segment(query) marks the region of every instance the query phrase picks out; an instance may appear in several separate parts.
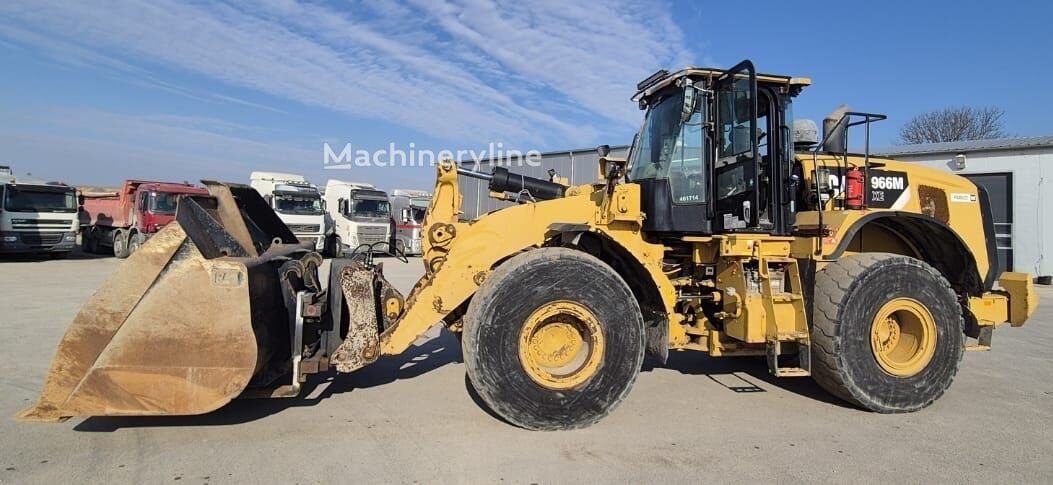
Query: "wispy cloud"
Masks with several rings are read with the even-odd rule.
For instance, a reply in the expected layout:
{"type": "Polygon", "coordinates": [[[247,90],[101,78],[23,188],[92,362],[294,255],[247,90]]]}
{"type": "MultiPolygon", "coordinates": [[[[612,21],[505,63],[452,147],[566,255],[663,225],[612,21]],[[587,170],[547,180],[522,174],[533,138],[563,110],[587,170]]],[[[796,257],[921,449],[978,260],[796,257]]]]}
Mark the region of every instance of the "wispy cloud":
{"type": "Polygon", "coordinates": [[[58,108],[39,112],[0,111],[0,145],[4,146],[4,157],[19,170],[30,170],[43,176],[74,178],[73,182],[103,183],[114,179],[107,171],[120,172],[122,177],[189,179],[214,178],[237,181],[245,179],[250,171],[259,167],[280,167],[308,171],[319,166],[320,150],[268,141],[268,133],[259,128],[213,118],[169,115],[136,115],[84,108],[58,108]],[[22,165],[25,160],[36,161],[30,165],[22,165]]]}
{"type": "Polygon", "coordinates": [[[113,3],[8,0],[0,3],[0,38],[41,49],[49,56],[90,64],[104,63],[114,69],[151,73],[157,68],[180,70],[307,105],[368,119],[385,120],[436,138],[474,143],[485,140],[502,140],[512,144],[590,143],[612,127],[624,131],[639,115],[627,100],[636,81],[657,68],[688,62],[682,35],[665,9],[621,0],[599,0],[578,6],[554,0],[515,2],[503,0],[416,0],[404,5],[385,1],[355,3],[344,9],[286,0],[209,4],[168,0],[128,1],[113,3]]]}

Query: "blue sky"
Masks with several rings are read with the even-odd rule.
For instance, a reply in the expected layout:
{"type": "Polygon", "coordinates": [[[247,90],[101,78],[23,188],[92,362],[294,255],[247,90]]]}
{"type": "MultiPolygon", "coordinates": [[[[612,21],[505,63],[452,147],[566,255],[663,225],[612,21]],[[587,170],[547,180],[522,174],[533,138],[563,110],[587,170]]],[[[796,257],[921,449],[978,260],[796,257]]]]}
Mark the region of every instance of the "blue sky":
{"type": "Polygon", "coordinates": [[[1048,2],[849,2],[645,2],[598,0],[576,4],[560,1],[427,0],[314,3],[279,0],[204,3],[169,0],[115,2],[31,0],[0,1],[0,161],[23,173],[81,184],[111,184],[127,177],[179,180],[216,179],[245,182],[251,169],[300,172],[322,185],[329,178],[374,182],[384,188],[431,186],[433,174],[429,168],[354,168],[349,171],[322,170],[322,143],[374,151],[394,143],[402,147],[483,150],[492,141],[523,150],[551,150],[630,142],[641,115],[629,98],[637,81],[659,68],[692,64],[727,67],[749,57],[762,72],[811,77],[814,83],[796,101],[796,116],[818,119],[843,102],[854,109],[889,114],[889,120],[875,127],[873,145],[893,144],[899,126],[914,114],[953,105],[1003,107],[1007,131],[1018,136],[1053,134],[1048,112],[1053,102],[1048,80],[1053,78],[1053,9],[1048,2]]]}

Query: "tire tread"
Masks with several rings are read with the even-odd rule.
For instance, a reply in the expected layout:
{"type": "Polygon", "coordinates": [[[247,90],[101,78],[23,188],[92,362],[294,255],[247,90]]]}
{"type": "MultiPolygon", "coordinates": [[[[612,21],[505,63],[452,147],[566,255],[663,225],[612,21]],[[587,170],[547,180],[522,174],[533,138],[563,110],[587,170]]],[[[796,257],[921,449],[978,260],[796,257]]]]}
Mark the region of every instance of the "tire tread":
{"type": "MultiPolygon", "coordinates": [[[[462,334],[462,351],[465,362],[476,361],[479,347],[478,332],[471,331],[466,327],[476,324],[473,309],[502,304],[497,300],[499,287],[507,283],[515,284],[515,271],[520,268],[531,265],[541,260],[562,259],[580,259],[602,271],[611,281],[621,283],[628,297],[625,301],[637,315],[641,315],[640,309],[628,286],[619,274],[601,260],[581,251],[568,248],[542,248],[525,252],[510,259],[496,268],[484,284],[473,297],[465,321],[465,330],[462,334]]],[[[496,380],[492,374],[483,372],[471,365],[466,365],[470,381],[482,398],[501,416],[516,415],[517,411],[501,399],[496,399],[496,380]]],[[[625,399],[635,383],[639,374],[638,370],[633,373],[624,389],[610,401],[609,405],[591,419],[567,425],[552,426],[535,423],[523,427],[538,430],[571,430],[589,427],[605,418],[625,399]]],[[[644,358],[644,346],[641,341],[633,357],[636,369],[641,369],[644,358]]]]}
{"type": "MultiPolygon", "coordinates": [[[[857,406],[881,412],[902,412],[906,410],[886,409],[875,409],[862,392],[852,381],[846,370],[845,357],[841,352],[840,327],[841,315],[846,299],[860,282],[861,278],[873,267],[890,259],[909,259],[911,263],[934,276],[951,299],[957,300],[956,294],[948,281],[935,269],[923,261],[889,253],[864,253],[843,258],[817,272],[813,299],[812,338],[812,354],[813,369],[812,376],[819,385],[835,396],[857,406]]],[[[949,386],[949,381],[936,395],[921,406],[926,407],[940,397],[949,386]]],[[[958,350],[950,380],[957,372],[963,353],[958,350]]],[[[957,330],[962,329],[962,318],[959,314],[957,330]]]]}

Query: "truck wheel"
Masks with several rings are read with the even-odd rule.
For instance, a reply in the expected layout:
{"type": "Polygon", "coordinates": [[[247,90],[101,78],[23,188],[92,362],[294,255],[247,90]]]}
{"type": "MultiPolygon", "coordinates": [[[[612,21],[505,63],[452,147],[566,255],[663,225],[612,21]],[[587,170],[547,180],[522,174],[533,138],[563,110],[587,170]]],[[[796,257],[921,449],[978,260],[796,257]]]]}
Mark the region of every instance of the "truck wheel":
{"type": "Polygon", "coordinates": [[[84,253],[94,254],[98,252],[97,242],[95,241],[94,232],[90,229],[83,229],[81,232],[81,246],[84,253]]]}
{"type": "Polygon", "coordinates": [[[343,256],[343,248],[342,241],[340,237],[335,235],[330,238],[330,243],[329,243],[331,247],[329,253],[330,257],[335,258],[339,258],[343,256]]]}
{"type": "Polygon", "coordinates": [[[128,232],[120,230],[113,233],[113,243],[112,245],[115,257],[122,259],[126,258],[130,255],[129,248],[128,232]]]}
{"type": "Polygon", "coordinates": [[[844,400],[860,407],[880,413],[912,412],[928,406],[943,394],[955,377],[964,349],[962,309],[947,280],[931,266],[914,258],[886,253],[869,253],[845,257],[816,273],[811,332],[813,375],[821,387],[844,400]]]}
{"type": "Polygon", "coordinates": [[[128,255],[134,254],[141,246],[143,243],[143,239],[140,233],[134,233],[129,236],[128,241],[128,255]]]}
{"type": "Polygon", "coordinates": [[[499,266],[483,284],[471,301],[465,317],[462,344],[467,373],[474,388],[492,410],[510,423],[532,430],[560,430],[586,427],[598,421],[611,412],[628,394],[641,368],[644,352],[644,326],[640,308],[625,281],[601,260],[582,252],[564,248],[542,248],[516,256],[499,266]]]}

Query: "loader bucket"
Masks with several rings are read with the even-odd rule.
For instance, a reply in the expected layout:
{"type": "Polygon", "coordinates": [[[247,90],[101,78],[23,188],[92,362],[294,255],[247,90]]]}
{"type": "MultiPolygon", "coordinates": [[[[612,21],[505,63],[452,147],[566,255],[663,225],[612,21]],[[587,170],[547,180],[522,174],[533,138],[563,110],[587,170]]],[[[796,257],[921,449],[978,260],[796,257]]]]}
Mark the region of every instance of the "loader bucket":
{"type": "Polygon", "coordinates": [[[205,182],[211,195],[187,197],[180,201],[175,221],[158,233],[125,261],[82,308],[66,332],[53,359],[38,403],[15,417],[24,421],[54,421],[73,416],[124,415],[187,415],[207,413],[228,403],[251,384],[266,385],[286,372],[290,354],[287,308],[278,271],[281,265],[309,254],[256,192],[247,186],[205,182]]]}

